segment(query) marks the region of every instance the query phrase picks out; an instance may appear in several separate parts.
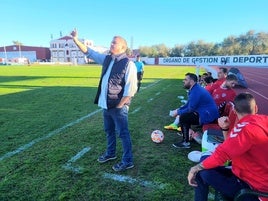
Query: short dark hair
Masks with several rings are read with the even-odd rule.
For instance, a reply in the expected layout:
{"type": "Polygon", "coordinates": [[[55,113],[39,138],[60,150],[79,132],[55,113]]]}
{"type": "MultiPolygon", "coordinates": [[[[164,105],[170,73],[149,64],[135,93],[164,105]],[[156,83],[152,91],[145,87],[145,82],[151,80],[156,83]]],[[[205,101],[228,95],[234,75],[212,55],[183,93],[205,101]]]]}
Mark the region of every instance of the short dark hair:
{"type": "Polygon", "coordinates": [[[250,93],[246,92],[245,93],[241,93],[236,96],[234,100],[234,106],[235,110],[239,113],[246,114],[253,114],[254,112],[254,108],[256,103],[254,104],[252,104],[253,100],[255,103],[255,98],[250,93]]]}
{"type": "Polygon", "coordinates": [[[189,76],[189,78],[195,82],[199,81],[198,80],[197,75],[193,73],[186,73],[185,76],[189,76]]]}
{"type": "Polygon", "coordinates": [[[214,77],[208,76],[204,78],[204,81],[207,83],[213,83],[214,79],[212,78],[214,77]]]}
{"type": "Polygon", "coordinates": [[[238,81],[238,79],[236,75],[234,74],[228,74],[226,78],[226,80],[231,81],[238,81]]]}
{"type": "Polygon", "coordinates": [[[221,70],[222,70],[223,73],[226,74],[228,73],[228,69],[223,67],[218,68],[221,70]]]}

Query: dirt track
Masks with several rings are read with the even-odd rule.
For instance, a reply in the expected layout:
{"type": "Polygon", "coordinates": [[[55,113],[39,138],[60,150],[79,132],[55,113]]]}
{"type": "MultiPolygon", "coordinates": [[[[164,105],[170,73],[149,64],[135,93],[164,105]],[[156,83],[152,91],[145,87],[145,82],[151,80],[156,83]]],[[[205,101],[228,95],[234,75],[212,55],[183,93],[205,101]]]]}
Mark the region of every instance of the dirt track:
{"type": "Polygon", "coordinates": [[[259,110],[258,114],[264,114],[268,115],[268,66],[267,68],[249,67],[237,67],[243,75],[248,85],[248,88],[246,89],[238,87],[234,89],[239,93],[242,92],[246,92],[246,91],[252,94],[256,99],[259,110]]]}

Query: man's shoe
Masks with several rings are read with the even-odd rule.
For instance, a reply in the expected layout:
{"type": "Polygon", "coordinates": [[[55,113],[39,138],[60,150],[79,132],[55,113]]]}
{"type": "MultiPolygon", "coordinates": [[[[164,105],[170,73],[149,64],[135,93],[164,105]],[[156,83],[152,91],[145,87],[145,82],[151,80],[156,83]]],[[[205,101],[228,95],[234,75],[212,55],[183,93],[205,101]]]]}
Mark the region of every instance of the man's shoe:
{"type": "Polygon", "coordinates": [[[175,143],[174,142],[173,147],[178,148],[190,148],[191,146],[190,147],[190,142],[187,142],[183,141],[179,143],[175,143]]]}
{"type": "Polygon", "coordinates": [[[108,156],[105,152],[104,154],[100,156],[97,160],[99,163],[104,163],[108,161],[113,160],[117,158],[116,156],[108,156]]]}
{"type": "Polygon", "coordinates": [[[178,126],[176,124],[173,123],[171,124],[163,127],[166,129],[169,130],[178,130],[178,126]]]}
{"type": "Polygon", "coordinates": [[[125,164],[121,162],[117,164],[115,164],[112,168],[113,170],[117,172],[122,171],[133,168],[134,167],[133,163],[131,163],[125,164]]]}
{"type": "Polygon", "coordinates": [[[181,132],[182,131],[180,125],[177,129],[178,132],[181,132]]]}

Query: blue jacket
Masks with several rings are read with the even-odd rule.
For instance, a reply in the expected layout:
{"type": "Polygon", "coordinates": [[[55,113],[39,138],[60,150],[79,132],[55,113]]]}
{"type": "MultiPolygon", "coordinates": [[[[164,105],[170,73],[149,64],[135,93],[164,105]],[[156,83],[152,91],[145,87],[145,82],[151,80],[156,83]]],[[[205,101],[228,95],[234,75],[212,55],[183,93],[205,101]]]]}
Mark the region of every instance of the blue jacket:
{"type": "Polygon", "coordinates": [[[207,90],[196,83],[190,90],[188,93],[188,99],[187,103],[179,108],[178,109],[178,114],[180,115],[187,112],[196,112],[199,114],[199,118],[200,124],[205,124],[210,123],[219,118],[219,112],[216,104],[210,93],[207,90]]]}

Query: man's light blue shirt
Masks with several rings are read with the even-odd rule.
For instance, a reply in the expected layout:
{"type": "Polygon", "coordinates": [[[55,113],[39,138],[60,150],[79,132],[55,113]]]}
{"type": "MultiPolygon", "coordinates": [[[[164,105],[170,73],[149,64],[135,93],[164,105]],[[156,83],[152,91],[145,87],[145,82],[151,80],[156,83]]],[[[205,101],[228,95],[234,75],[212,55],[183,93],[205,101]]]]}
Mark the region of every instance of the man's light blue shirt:
{"type": "MultiPolygon", "coordinates": [[[[136,79],[137,70],[135,65],[134,62],[130,61],[127,68],[125,76],[125,84],[123,96],[128,96],[133,97],[134,95],[137,91],[137,77],[136,79]]],[[[107,70],[102,79],[101,87],[101,91],[98,102],[98,106],[104,109],[107,109],[107,97],[108,85],[108,81],[111,71],[112,67],[114,63],[114,58],[110,63],[107,70]]],[[[95,62],[102,65],[107,55],[99,53],[89,48],[88,47],[88,51],[86,54],[87,58],[93,59],[95,62]]]]}

